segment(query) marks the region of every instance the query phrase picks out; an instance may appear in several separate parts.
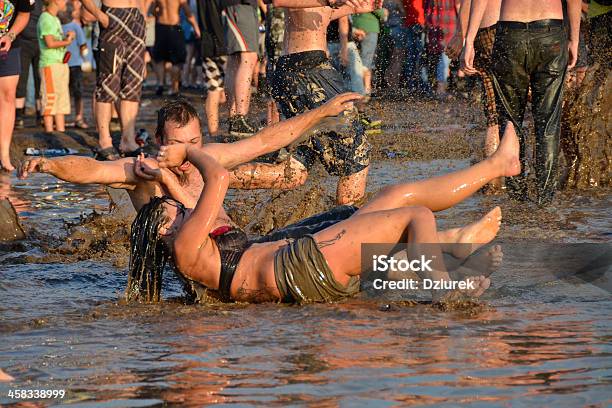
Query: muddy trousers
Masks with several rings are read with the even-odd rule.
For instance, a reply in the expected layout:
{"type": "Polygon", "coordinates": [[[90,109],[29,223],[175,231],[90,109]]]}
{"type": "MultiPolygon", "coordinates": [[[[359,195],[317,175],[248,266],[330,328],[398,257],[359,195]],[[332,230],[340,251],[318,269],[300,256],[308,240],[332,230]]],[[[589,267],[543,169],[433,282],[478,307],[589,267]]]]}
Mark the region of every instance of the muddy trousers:
{"type": "MultiPolygon", "coordinates": [[[[492,70],[497,105],[499,112],[500,135],[503,133],[508,123],[512,122],[519,138],[521,147],[520,154],[523,172],[526,170],[526,156],[525,133],[522,125],[530,88],[536,140],[535,153],[535,173],[537,181],[538,204],[545,204],[553,198],[557,185],[557,174],[560,132],[560,122],[564,80],[568,58],[568,44],[567,35],[562,20],[539,20],[527,23],[502,21],[498,23],[493,52],[494,62],[492,70]]],[[[524,174],[507,179],[508,192],[513,198],[526,199],[527,191],[524,174]]]]}

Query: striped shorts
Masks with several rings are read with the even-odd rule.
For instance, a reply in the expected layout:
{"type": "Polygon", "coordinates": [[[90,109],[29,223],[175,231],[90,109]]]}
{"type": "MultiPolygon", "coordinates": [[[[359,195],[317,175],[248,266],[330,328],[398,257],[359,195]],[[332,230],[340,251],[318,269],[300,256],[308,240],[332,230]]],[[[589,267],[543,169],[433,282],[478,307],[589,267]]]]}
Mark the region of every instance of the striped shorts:
{"type": "Polygon", "coordinates": [[[496,25],[488,27],[479,29],[474,41],[474,48],[475,52],[474,65],[478,71],[483,83],[483,99],[482,97],[484,111],[488,128],[498,124],[498,119],[493,82],[490,72],[492,65],[492,54],[496,30],[496,25]]]}
{"type": "Polygon", "coordinates": [[[225,35],[226,47],[228,55],[243,52],[253,52],[258,53],[259,49],[259,25],[257,11],[257,7],[246,4],[240,4],[226,7],[222,12],[222,18],[225,35]]]}

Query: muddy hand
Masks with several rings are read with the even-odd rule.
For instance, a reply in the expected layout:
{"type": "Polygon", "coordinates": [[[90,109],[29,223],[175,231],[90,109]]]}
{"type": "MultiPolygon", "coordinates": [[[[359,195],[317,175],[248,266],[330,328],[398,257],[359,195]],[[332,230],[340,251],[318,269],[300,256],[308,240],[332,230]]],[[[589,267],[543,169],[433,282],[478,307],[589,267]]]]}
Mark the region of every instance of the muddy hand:
{"type": "Polygon", "coordinates": [[[162,177],[161,170],[157,167],[151,167],[152,162],[147,163],[142,152],[138,157],[134,163],[134,172],[136,176],[145,180],[156,181],[161,181],[162,177]]]}
{"type": "Polygon", "coordinates": [[[18,172],[18,178],[23,179],[27,178],[30,173],[44,172],[44,168],[46,163],[46,159],[41,157],[30,159],[24,161],[19,165],[18,172]]]}
{"type": "Polygon", "coordinates": [[[362,100],[364,98],[361,94],[353,92],[349,92],[338,95],[331,99],[323,105],[325,114],[325,116],[332,117],[337,116],[345,111],[352,110],[354,102],[362,100]]]}
{"type": "Polygon", "coordinates": [[[166,168],[177,167],[184,163],[186,159],[187,153],[188,144],[176,144],[170,145],[162,146],[157,156],[158,163],[160,168],[166,168]]]}

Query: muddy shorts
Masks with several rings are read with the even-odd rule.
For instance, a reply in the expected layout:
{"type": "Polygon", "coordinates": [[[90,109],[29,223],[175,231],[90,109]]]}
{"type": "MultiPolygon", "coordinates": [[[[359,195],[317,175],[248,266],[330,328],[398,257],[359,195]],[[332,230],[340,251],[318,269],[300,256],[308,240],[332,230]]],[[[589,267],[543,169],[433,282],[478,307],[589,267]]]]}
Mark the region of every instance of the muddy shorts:
{"type": "Polygon", "coordinates": [[[187,54],[184,34],[181,25],[171,25],[155,24],[155,41],[152,54],[152,57],[155,62],[169,62],[175,65],[184,64],[186,59],[187,54]]]}
{"type": "Polygon", "coordinates": [[[281,296],[281,301],[287,303],[334,302],[353,296],[360,291],[360,277],[352,277],[346,287],[336,281],[334,275],[314,239],[311,235],[306,235],[281,248],[275,253],[274,266],[276,284],[281,296]]]}
{"type": "MultiPolygon", "coordinates": [[[[556,189],[558,178],[557,172],[560,134],[560,124],[563,89],[568,59],[568,44],[567,33],[562,20],[537,20],[530,23],[502,21],[498,22],[493,53],[496,57],[491,69],[496,97],[496,103],[499,114],[500,135],[508,124],[512,121],[520,140],[520,156],[524,171],[526,169],[527,147],[525,141],[525,134],[522,125],[530,88],[532,97],[531,102],[535,132],[535,173],[537,181],[538,204],[548,203],[552,198],[556,189]]],[[[527,191],[524,177],[511,177],[506,180],[509,194],[516,198],[525,199],[527,191]]]]}
{"type": "Polygon", "coordinates": [[[249,4],[240,4],[226,7],[222,12],[222,20],[224,28],[226,44],[226,48],[228,55],[241,52],[251,52],[258,53],[259,49],[259,24],[257,7],[249,4]]]}
{"type": "Polygon", "coordinates": [[[496,25],[479,29],[474,41],[475,56],[474,61],[474,66],[478,71],[483,83],[483,93],[482,98],[485,117],[486,117],[487,127],[497,126],[498,122],[498,117],[495,99],[495,95],[492,77],[490,72],[492,64],[492,53],[495,39],[496,25]]]}
{"type": "Polygon", "coordinates": [[[219,91],[224,89],[225,76],[224,71],[224,67],[227,59],[224,55],[219,57],[205,57],[203,61],[203,70],[204,80],[207,91],[219,91]]]}
{"type": "Polygon", "coordinates": [[[129,101],[140,101],[145,69],[145,19],[138,8],[110,8],[102,6],[102,10],[109,16],[109,27],[100,29],[98,69],[95,96],[97,101],[110,103],[119,99],[129,101]]]}
{"type": "MultiPolygon", "coordinates": [[[[308,51],[284,56],[279,58],[272,80],[272,94],[285,118],[290,118],[309,110],[319,107],[333,97],[347,91],[342,75],[332,66],[324,51],[308,51]]],[[[330,175],[346,176],[359,172],[369,165],[371,147],[365,134],[365,130],[354,113],[342,116],[334,122],[339,125],[328,128],[322,127],[312,136],[296,147],[293,156],[309,170],[318,158],[330,175]]]]}
{"type": "Polygon", "coordinates": [[[41,83],[41,96],[42,112],[43,116],[63,114],[65,115],[70,114],[71,108],[70,104],[69,83],[70,71],[68,65],[63,63],[55,63],[40,69],[41,83]]]}

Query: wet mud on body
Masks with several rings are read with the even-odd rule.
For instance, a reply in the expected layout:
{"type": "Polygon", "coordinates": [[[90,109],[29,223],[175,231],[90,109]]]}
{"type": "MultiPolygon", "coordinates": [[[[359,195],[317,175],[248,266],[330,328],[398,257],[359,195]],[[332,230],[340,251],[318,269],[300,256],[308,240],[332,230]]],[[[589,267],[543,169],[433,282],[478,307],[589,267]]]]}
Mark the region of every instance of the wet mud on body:
{"type": "MultiPolygon", "coordinates": [[[[184,304],[181,284],[170,272],[164,275],[164,301],[159,304],[125,304],[124,293],[127,277],[129,219],[111,215],[107,190],[98,186],[78,186],[38,174],[25,181],[3,175],[1,195],[8,197],[16,209],[28,239],[0,245],[0,368],[17,379],[15,383],[0,383],[0,404],[11,405],[18,401],[6,399],[8,388],[40,388],[67,389],[65,404],[105,403],[109,406],[199,406],[215,403],[275,406],[298,405],[401,405],[418,404],[426,406],[508,405],[604,406],[609,399],[609,381],[612,371],[610,340],[612,300],[602,285],[575,278],[560,279],[522,259],[519,250],[509,251],[501,268],[492,275],[493,284],[481,302],[434,308],[421,298],[366,292],[344,303],[295,306],[272,304],[184,304]]],[[[371,136],[374,153],[368,183],[368,197],[388,184],[412,181],[463,168],[478,160],[484,131],[479,105],[459,101],[444,103],[419,101],[409,104],[376,100],[368,107],[370,116],[383,119],[383,134],[371,136]]],[[[439,229],[457,227],[476,220],[495,205],[501,205],[504,218],[498,242],[513,245],[525,242],[609,244],[612,209],[609,185],[599,184],[596,189],[571,189],[560,192],[550,206],[541,208],[531,203],[512,202],[504,196],[477,195],[437,215],[439,229]]],[[[336,180],[317,165],[304,185],[291,191],[230,190],[225,205],[231,217],[251,235],[261,235],[334,206],[336,180]]],[[[143,113],[143,127],[153,134],[155,108],[162,102],[146,94],[151,105],[143,113]]],[[[27,130],[17,134],[18,148],[31,147],[27,130]]],[[[78,142],[85,155],[89,144],[78,142]]],[[[45,400],[41,407],[59,403],[45,400]]]]}

